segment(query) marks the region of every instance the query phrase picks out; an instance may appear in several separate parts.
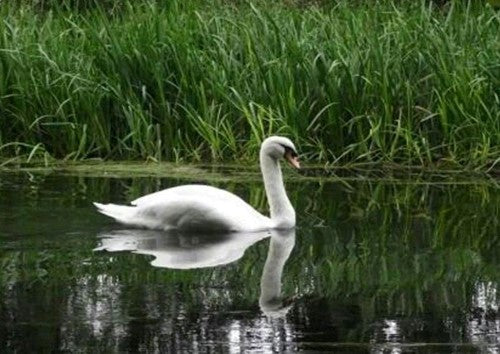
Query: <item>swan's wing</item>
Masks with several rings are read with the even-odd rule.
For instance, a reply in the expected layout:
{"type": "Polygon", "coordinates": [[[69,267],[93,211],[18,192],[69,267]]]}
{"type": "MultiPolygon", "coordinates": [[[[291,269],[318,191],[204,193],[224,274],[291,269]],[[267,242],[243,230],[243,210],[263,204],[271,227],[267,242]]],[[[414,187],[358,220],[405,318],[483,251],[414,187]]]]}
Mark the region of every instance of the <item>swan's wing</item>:
{"type": "Polygon", "coordinates": [[[132,205],[139,206],[153,203],[154,204],[158,203],[166,199],[193,197],[203,197],[215,199],[231,200],[235,198],[245,203],[241,198],[231,193],[221,189],[205,185],[184,185],[170,188],[146,195],[139,198],[131,202],[132,205]]]}
{"type": "Polygon", "coordinates": [[[213,187],[192,185],[172,188],[145,196],[135,201],[137,208],[135,224],[158,229],[174,228],[188,230],[262,230],[270,227],[270,219],[262,215],[236,195],[213,187]]]}

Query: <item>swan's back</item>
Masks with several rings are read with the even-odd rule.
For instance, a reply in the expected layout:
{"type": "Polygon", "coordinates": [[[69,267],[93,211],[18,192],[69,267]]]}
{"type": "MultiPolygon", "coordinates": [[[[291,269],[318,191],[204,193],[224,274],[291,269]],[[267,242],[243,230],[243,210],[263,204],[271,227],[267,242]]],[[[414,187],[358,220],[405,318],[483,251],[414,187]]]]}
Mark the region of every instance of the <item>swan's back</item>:
{"type": "Polygon", "coordinates": [[[138,206],[152,204],[160,202],[169,199],[194,197],[199,198],[208,198],[235,202],[239,201],[247,205],[242,199],[234,194],[218,188],[206,185],[198,185],[195,184],[191,185],[186,185],[173,187],[146,195],[136,199],[131,202],[132,205],[138,206]]]}

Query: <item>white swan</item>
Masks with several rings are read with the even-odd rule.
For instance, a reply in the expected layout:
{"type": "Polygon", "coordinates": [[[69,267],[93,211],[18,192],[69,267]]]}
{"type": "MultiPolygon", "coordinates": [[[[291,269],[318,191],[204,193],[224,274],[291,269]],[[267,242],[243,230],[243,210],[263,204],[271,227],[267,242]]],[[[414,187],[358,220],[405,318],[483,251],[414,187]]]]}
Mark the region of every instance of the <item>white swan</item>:
{"type": "Polygon", "coordinates": [[[295,146],[288,138],[274,136],[266,139],[262,144],[260,151],[260,165],[270,209],[270,218],[261,214],[239,197],[229,192],[214,187],[202,185],[188,185],[175,187],[167,189],[141,197],[131,202],[132,206],[94,203],[100,212],[124,224],[153,229],[167,230],[172,229],[194,231],[198,230],[211,231],[257,231],[269,229],[286,229],[295,227],[295,211],[288,198],[285,190],[279,160],[283,156],[294,168],[300,168],[295,146]]]}

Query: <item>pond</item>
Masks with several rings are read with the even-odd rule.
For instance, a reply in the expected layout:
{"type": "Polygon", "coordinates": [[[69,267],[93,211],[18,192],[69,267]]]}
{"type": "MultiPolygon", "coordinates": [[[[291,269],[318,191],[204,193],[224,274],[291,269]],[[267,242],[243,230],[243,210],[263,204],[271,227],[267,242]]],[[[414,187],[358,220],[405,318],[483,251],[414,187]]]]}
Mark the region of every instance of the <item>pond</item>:
{"type": "Polygon", "coordinates": [[[287,189],[298,214],[298,228],[288,232],[211,235],[168,233],[127,228],[96,212],[92,201],[125,203],[143,194],[183,183],[203,182],[229,190],[241,196],[262,212],[267,212],[265,194],[257,171],[245,175],[201,168],[187,177],[176,175],[170,177],[97,173],[0,172],[0,347],[6,352],[41,352],[58,351],[81,352],[286,352],[309,351],[395,353],[500,353],[500,273],[499,240],[500,190],[496,182],[487,180],[435,181],[431,178],[405,180],[365,178],[342,178],[312,173],[304,177],[287,175],[287,189]]]}

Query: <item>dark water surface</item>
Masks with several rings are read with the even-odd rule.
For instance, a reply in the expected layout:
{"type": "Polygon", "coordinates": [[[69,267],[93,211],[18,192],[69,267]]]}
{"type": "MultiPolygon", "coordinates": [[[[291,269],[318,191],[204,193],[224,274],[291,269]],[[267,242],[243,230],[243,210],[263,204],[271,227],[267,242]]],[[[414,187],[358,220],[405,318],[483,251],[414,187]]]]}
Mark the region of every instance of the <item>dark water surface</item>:
{"type": "MultiPolygon", "coordinates": [[[[419,184],[405,182],[320,180],[294,180],[286,185],[298,215],[298,228],[292,232],[224,235],[186,235],[127,229],[96,213],[91,201],[126,202],[140,195],[187,182],[181,179],[155,178],[119,178],[68,176],[54,174],[2,173],[0,177],[0,352],[42,352],[57,351],[80,352],[286,352],[307,351],[395,353],[500,353],[499,285],[500,189],[492,182],[419,184]]],[[[240,181],[209,183],[235,192],[265,213],[267,206],[261,183],[257,178],[249,182],[240,181]]]]}

